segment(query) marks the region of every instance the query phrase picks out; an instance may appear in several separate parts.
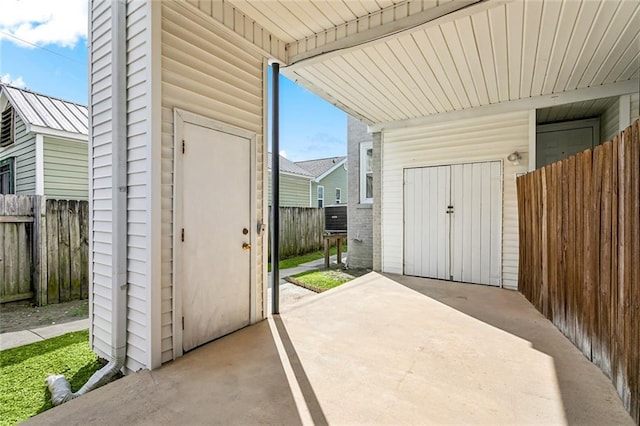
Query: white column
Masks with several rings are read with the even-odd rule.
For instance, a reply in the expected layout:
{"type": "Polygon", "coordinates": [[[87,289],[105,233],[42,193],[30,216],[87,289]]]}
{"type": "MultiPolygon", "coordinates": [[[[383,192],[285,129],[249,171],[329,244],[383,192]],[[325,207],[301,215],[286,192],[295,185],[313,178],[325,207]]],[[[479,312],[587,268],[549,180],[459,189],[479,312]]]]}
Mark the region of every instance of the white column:
{"type": "Polygon", "coordinates": [[[631,125],[631,95],[627,94],[628,95],[623,95],[619,97],[619,132],[623,131],[631,125]]]}
{"type": "Polygon", "coordinates": [[[36,134],[35,149],[35,157],[36,163],[35,168],[35,194],[40,196],[44,195],[44,139],[42,134],[36,134]]]}
{"type": "Polygon", "coordinates": [[[532,109],[529,113],[529,159],[528,163],[529,171],[532,171],[536,169],[536,128],[537,124],[536,119],[536,110],[532,109]]]}

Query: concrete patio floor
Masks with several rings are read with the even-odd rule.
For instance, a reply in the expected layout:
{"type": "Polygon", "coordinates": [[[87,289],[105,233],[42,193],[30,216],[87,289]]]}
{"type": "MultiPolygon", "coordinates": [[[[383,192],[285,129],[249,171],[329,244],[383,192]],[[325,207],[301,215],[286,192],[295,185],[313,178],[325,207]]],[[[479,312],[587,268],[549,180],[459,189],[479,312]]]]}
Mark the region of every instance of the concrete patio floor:
{"type": "Polygon", "coordinates": [[[481,286],[371,273],[338,288],[282,308],[281,314],[197,349],[153,372],[143,371],[124,378],[29,420],[27,424],[291,424],[631,424],[609,380],[517,292],[481,286]]]}

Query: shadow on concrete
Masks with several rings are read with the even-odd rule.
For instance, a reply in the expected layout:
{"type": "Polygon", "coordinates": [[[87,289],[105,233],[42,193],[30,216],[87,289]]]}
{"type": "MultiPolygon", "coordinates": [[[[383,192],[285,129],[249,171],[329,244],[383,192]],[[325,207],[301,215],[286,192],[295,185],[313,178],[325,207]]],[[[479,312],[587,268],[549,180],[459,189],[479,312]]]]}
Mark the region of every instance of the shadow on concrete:
{"type": "Polygon", "coordinates": [[[593,364],[549,321],[530,304],[523,295],[516,291],[481,285],[468,284],[389,274],[382,274],[391,280],[487,324],[530,342],[533,348],[551,357],[554,363],[558,386],[562,399],[566,419],[569,424],[625,424],[632,421],[621,409],[621,401],[607,377],[593,364]],[[612,412],[619,416],[615,418],[610,417],[612,412]]]}
{"type": "Polygon", "coordinates": [[[293,371],[314,424],[314,425],[319,426],[329,425],[315,393],[294,346],[283,322],[279,315],[274,315],[273,320],[293,371]]]}

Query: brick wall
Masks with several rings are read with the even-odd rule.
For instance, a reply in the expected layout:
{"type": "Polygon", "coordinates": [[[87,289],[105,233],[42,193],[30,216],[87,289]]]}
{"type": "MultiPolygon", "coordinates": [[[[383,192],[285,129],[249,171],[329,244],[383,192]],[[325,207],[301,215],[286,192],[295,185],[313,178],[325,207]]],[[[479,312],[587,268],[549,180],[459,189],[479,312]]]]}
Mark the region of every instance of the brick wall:
{"type": "Polygon", "coordinates": [[[373,268],[373,204],[360,204],[360,143],[372,141],[372,135],[367,132],[367,125],[350,116],[347,123],[348,159],[348,266],[355,268],[373,268]]]}

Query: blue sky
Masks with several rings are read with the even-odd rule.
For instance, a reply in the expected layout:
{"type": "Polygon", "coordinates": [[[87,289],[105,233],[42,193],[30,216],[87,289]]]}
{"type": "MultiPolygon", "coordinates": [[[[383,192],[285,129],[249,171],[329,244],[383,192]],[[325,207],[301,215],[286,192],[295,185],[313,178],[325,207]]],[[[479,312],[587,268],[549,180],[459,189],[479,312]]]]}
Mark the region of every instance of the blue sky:
{"type": "MultiPolygon", "coordinates": [[[[88,76],[86,32],[86,0],[65,0],[65,7],[60,7],[59,1],[47,0],[2,0],[3,7],[0,16],[0,77],[3,81],[41,93],[83,104],[88,104],[88,76]]],[[[344,112],[287,79],[281,75],[280,92],[280,148],[290,160],[297,161],[334,156],[346,155],[346,116],[344,112]]]]}

